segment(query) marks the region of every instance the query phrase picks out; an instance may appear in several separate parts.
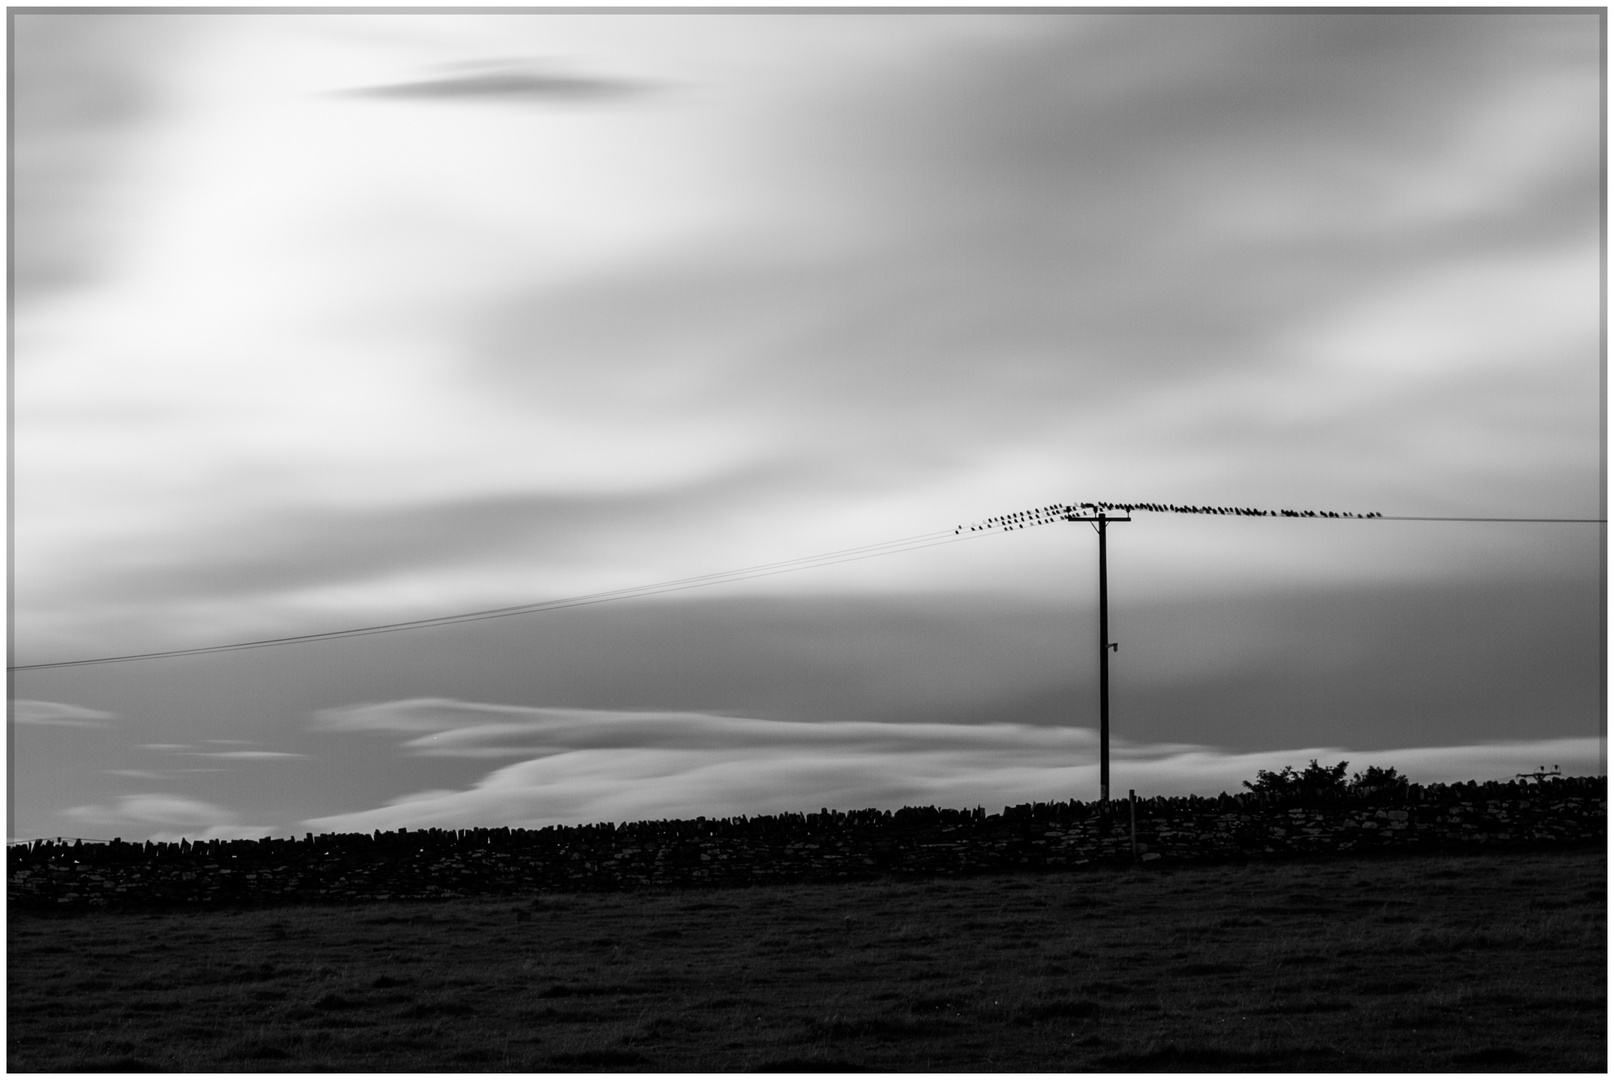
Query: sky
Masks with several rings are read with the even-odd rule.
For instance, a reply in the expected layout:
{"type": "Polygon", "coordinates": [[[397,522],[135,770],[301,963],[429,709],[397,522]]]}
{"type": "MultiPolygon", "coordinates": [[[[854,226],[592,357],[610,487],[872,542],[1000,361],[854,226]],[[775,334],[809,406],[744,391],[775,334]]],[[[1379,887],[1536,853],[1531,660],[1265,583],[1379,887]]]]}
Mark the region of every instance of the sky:
{"type": "MultiPolygon", "coordinates": [[[[986,806],[1098,797],[1098,540],[1083,523],[953,537],[955,526],[1048,503],[1100,499],[1465,517],[1604,518],[1601,13],[1534,10],[412,13],[107,12],[12,13],[11,666],[313,634],[621,590],[917,537],[873,557],[499,619],[242,651],[10,673],[10,836],[157,839],[634,820],[913,805],[986,806]]],[[[1579,775],[1605,772],[1604,526],[1593,524],[1192,517],[1139,512],[1108,532],[1113,791],[1213,794],[1310,758],[1395,767],[1419,782],[1504,778],[1548,764],[1579,775]]]]}

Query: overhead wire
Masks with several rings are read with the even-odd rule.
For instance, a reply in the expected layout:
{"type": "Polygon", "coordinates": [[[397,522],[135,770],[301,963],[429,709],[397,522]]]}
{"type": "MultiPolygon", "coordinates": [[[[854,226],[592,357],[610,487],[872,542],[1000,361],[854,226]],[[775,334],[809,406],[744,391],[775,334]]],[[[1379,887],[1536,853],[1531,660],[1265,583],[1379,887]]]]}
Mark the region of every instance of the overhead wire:
{"type": "Polygon", "coordinates": [[[1059,503],[984,519],[970,525],[960,525],[954,530],[955,534],[1008,531],[1060,521],[1090,520],[1082,517],[1084,513],[1098,514],[1108,511],[1161,513],[1295,519],[1490,522],[1579,523],[1607,523],[1605,518],[1563,518],[1410,516],[1323,510],[1261,509],[1256,508],[1145,502],[1084,501],[1075,503],[1059,503]]]}
{"type": "Polygon", "coordinates": [[[631,587],[519,605],[352,628],[215,645],[41,663],[8,666],[9,673],[212,654],[375,635],[516,616],[655,595],[775,575],[904,552],[969,539],[946,530],[753,566],[631,587]]]}
{"type": "Polygon", "coordinates": [[[1515,517],[1467,517],[1382,515],[1381,520],[1416,521],[1494,522],[1551,523],[1607,523],[1607,518],[1537,518],[1515,517]]]}
{"type": "Polygon", "coordinates": [[[517,616],[656,595],[775,575],[948,544],[999,531],[1007,531],[1063,520],[1077,520],[1082,510],[1110,510],[1320,519],[1486,522],[1607,523],[1603,518],[1446,517],[1367,514],[1326,511],[1263,510],[1156,503],[1085,502],[1072,504],[1056,504],[986,519],[972,526],[965,526],[797,558],[644,585],[518,605],[351,628],[198,647],[8,666],[10,673],[213,654],[376,635],[517,616]]]}

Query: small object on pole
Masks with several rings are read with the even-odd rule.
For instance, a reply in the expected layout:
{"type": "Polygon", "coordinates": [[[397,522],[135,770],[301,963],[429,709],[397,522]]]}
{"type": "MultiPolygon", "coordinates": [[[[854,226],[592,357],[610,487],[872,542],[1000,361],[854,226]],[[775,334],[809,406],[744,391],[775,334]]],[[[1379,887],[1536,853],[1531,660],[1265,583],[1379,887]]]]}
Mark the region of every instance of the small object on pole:
{"type": "Polygon", "coordinates": [[[1129,809],[1131,850],[1132,860],[1136,862],[1138,858],[1137,831],[1135,805],[1135,789],[1129,789],[1129,809]]]}

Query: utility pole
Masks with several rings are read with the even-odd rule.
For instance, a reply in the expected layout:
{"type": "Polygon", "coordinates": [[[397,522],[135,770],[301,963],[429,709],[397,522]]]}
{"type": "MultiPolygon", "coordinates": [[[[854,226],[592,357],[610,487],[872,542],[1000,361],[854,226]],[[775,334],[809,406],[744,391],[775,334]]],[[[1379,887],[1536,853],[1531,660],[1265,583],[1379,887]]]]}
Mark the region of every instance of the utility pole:
{"type": "Polygon", "coordinates": [[[1006,528],[1023,528],[1028,524],[1040,524],[1050,520],[1062,520],[1074,522],[1087,522],[1093,525],[1098,536],[1098,600],[1100,656],[1099,668],[1100,803],[1107,814],[1110,804],[1110,782],[1109,661],[1111,652],[1118,652],[1118,643],[1109,640],[1107,566],[1107,526],[1131,521],[1129,506],[1126,516],[1110,516],[1103,507],[1094,507],[1094,513],[1085,516],[1077,507],[1060,507],[1051,514],[1046,510],[1030,512],[1023,521],[1011,521],[1006,528]]]}
{"type": "Polygon", "coordinates": [[[1109,548],[1105,532],[1109,526],[1109,519],[1101,512],[1099,516],[1099,801],[1109,807],[1109,655],[1112,648],[1109,637],[1109,548]]]}
{"type": "Polygon", "coordinates": [[[1101,803],[1107,811],[1110,800],[1110,777],[1109,664],[1110,653],[1118,650],[1118,644],[1109,641],[1107,570],[1107,526],[1112,522],[1131,521],[1130,517],[1112,518],[1101,510],[1093,517],[1068,516],[1067,520],[1093,522],[1098,536],[1099,602],[1099,633],[1100,655],[1099,679],[1100,719],[1100,789],[1101,803]]]}

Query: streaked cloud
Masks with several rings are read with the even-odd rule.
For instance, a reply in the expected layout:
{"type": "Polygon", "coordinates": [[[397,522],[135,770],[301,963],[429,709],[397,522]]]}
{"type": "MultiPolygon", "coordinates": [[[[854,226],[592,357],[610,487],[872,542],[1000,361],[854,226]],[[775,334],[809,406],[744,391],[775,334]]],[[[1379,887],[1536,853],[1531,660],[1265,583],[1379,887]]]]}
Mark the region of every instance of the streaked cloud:
{"type": "Polygon", "coordinates": [[[62,811],[64,816],[103,831],[125,829],[155,841],[174,841],[180,839],[233,839],[265,836],[275,831],[271,828],[243,824],[238,815],[220,806],[185,796],[169,794],[138,794],[123,796],[110,806],[96,804],[68,808],[62,811]]]}
{"type": "MultiPolygon", "coordinates": [[[[140,749],[163,753],[172,756],[229,760],[270,760],[303,758],[308,755],[293,752],[262,750],[201,750],[189,744],[151,743],[141,745],[140,749]]],[[[247,742],[244,740],[206,740],[210,744],[247,742]]]]}
{"type": "MultiPolygon", "coordinates": [[[[376,808],[307,820],[306,828],[335,831],[498,824],[520,826],[801,811],[826,806],[843,809],[910,805],[985,806],[1067,799],[1097,787],[1096,739],[1090,730],[1003,724],[804,724],[696,714],[616,713],[569,709],[526,709],[442,700],[411,700],[330,711],[319,720],[328,730],[385,732],[414,735],[399,748],[405,754],[483,756],[543,752],[541,756],[496,769],[467,789],[424,791],[376,808]]],[[[1443,747],[1416,747],[1360,753],[1337,745],[1240,754],[1184,743],[1150,745],[1118,740],[1113,746],[1112,791],[1134,788],[1153,794],[1236,792],[1261,769],[1345,759],[1358,769],[1373,764],[1395,767],[1418,782],[1504,778],[1550,761],[1578,774],[1596,768],[1600,744],[1594,737],[1443,747]]]]}
{"type": "Polygon", "coordinates": [[[13,209],[10,239],[13,264],[9,280],[17,303],[25,307],[76,290],[103,285],[114,272],[117,252],[125,250],[133,230],[118,206],[130,169],[143,159],[142,141],[160,119],[172,76],[187,48],[192,29],[117,14],[85,19],[78,11],[36,11],[12,23],[10,69],[13,80],[11,144],[13,173],[10,187],[13,209]]]}
{"type": "Polygon", "coordinates": [[[498,60],[465,62],[454,66],[459,72],[400,82],[351,89],[343,92],[350,95],[415,100],[457,101],[510,101],[551,103],[612,101],[642,95],[656,89],[655,85],[640,80],[565,72],[535,60],[520,61],[498,60]]]}
{"type": "Polygon", "coordinates": [[[110,728],[110,721],[118,719],[115,713],[64,703],[21,699],[10,701],[10,717],[13,723],[36,726],[74,727],[89,728],[110,728]]]}
{"type": "Polygon", "coordinates": [[[540,751],[559,752],[600,749],[661,749],[718,753],[834,747],[839,752],[888,753],[915,746],[938,751],[989,750],[1005,742],[1001,728],[1012,727],[1020,737],[1052,749],[1073,747],[1091,738],[1083,729],[1032,728],[1018,725],[776,721],[695,713],[644,711],[625,712],[484,705],[449,700],[419,699],[328,710],[315,717],[315,726],[330,731],[381,731],[421,733],[401,744],[408,753],[424,756],[519,756],[540,751]]]}
{"type": "MultiPolygon", "coordinates": [[[[122,170],[139,234],[115,278],[18,312],[16,614],[23,647],[74,656],[153,639],[197,644],[630,585],[907,534],[1054,498],[1106,497],[1419,510],[1591,510],[1598,486],[1598,66],[1594,20],[1559,15],[1290,13],[1119,16],[1049,13],[1030,16],[750,17],[551,19],[458,19],[437,32],[383,15],[257,20],[174,17],[173,72],[133,71],[164,90],[134,127],[163,186],[122,170]],[[384,83],[402,94],[567,93],[610,79],[597,71],[688,72],[701,89],[684,108],[556,117],[543,110],[385,110],[308,93],[338,71],[436,71],[384,83]],[[572,75],[538,61],[460,59],[496,49],[579,56],[572,75]]],[[[1273,538],[1252,562],[1269,572],[1367,574],[1343,534],[1297,553],[1273,538]]],[[[862,590],[881,578],[928,591],[948,580],[910,560],[824,586],[862,590]]],[[[1043,556],[1000,562],[993,583],[1023,589],[1056,565],[1043,556]]],[[[1507,543],[1464,573],[1483,578],[1530,549],[1507,543]]],[[[18,96],[66,92],[41,65],[18,96]]],[[[1443,572],[1421,553],[1393,563],[1413,574],[1443,572]]]]}
{"type": "Polygon", "coordinates": [[[188,755],[198,757],[234,760],[271,760],[304,758],[308,755],[298,753],[274,751],[225,751],[221,752],[199,752],[188,755]]]}
{"type": "MultiPolygon", "coordinates": [[[[1108,498],[1425,513],[1595,516],[1601,504],[1603,66],[1598,12],[1351,11],[759,13],[19,12],[14,21],[13,648],[20,663],[278,637],[614,590],[908,536],[1057,499],[1108,498]]],[[[887,791],[858,764],[903,747],[938,770],[933,795],[966,773],[954,727],[1091,723],[1092,536],[1072,529],[1028,531],[583,612],[176,662],[158,681],[136,665],[18,673],[18,696],[117,710],[111,732],[83,739],[67,713],[16,728],[32,784],[19,788],[19,820],[108,801],[106,770],[150,763],[136,752],[307,754],[261,770],[239,757],[174,793],[277,821],[380,806],[408,790],[471,799],[481,769],[593,761],[607,790],[624,754],[678,790],[694,761],[737,771],[746,755],[838,762],[855,794],[887,791]],[[933,724],[924,747],[885,727],[933,724]],[[285,722],[324,711],[314,731],[285,722]]],[[[1286,747],[1472,745],[1595,733],[1602,713],[1601,548],[1596,528],[1152,519],[1111,537],[1118,728],[1141,746],[1213,747],[1212,757],[1286,747]]],[[[485,778],[490,812],[538,813],[512,783],[485,778]]]]}

